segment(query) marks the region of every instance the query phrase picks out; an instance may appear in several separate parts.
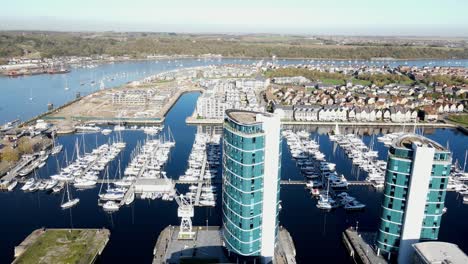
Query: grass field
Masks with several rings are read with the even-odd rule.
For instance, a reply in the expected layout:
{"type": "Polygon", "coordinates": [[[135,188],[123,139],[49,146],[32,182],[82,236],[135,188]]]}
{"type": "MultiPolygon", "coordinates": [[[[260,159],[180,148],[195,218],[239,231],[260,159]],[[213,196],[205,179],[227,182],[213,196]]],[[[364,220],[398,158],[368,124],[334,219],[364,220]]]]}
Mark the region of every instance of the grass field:
{"type": "Polygon", "coordinates": [[[457,123],[461,125],[468,126],[468,114],[461,114],[457,115],[449,115],[448,118],[451,121],[457,123]]]}
{"type": "Polygon", "coordinates": [[[355,85],[370,86],[372,83],[370,81],[357,79],[356,78],[352,78],[351,82],[355,85]]]}
{"type": "Polygon", "coordinates": [[[16,259],[16,263],[26,264],[45,263],[91,263],[94,257],[106,241],[107,236],[103,236],[100,230],[74,229],[75,230],[63,229],[48,229],[45,233],[40,236],[20,257],[16,259]]]}

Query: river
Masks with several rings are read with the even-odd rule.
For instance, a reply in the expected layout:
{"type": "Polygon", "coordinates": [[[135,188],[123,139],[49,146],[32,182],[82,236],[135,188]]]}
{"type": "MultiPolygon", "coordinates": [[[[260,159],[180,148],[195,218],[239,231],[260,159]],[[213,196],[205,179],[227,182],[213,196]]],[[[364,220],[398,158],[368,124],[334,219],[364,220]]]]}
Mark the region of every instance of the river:
{"type": "MultiPolygon", "coordinates": [[[[101,79],[105,87],[114,87],[158,73],[183,67],[190,67],[208,65],[239,64],[249,64],[258,63],[259,60],[247,59],[210,59],[206,60],[188,59],[180,59],[176,60],[133,61],[110,64],[102,64],[95,68],[81,68],[73,69],[69,74],[49,75],[48,74],[16,77],[0,77],[0,124],[16,119],[26,120],[47,110],[48,103],[52,103],[56,107],[61,105],[75,98],[77,92],[84,96],[100,88],[101,79]],[[70,88],[65,91],[65,87],[70,88]]],[[[419,66],[447,66],[468,67],[468,60],[440,60],[374,61],[355,60],[351,61],[345,60],[288,60],[277,60],[276,63],[283,65],[312,63],[317,64],[351,65],[383,65],[396,66],[400,65],[419,66]]]]}

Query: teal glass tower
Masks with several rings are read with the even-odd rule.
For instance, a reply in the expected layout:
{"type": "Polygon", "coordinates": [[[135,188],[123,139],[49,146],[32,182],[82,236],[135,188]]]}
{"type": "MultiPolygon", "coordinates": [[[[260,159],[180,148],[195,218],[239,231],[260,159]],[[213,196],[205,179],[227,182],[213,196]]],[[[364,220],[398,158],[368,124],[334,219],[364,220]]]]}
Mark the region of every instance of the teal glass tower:
{"type": "Polygon", "coordinates": [[[270,114],[239,110],[227,110],[224,122],[223,149],[223,193],[222,197],[223,225],[223,234],[225,245],[229,251],[244,256],[260,256],[263,262],[269,263],[273,260],[278,230],[278,223],[281,159],[281,149],[280,120],[278,116],[270,114]]]}
{"type": "Polygon", "coordinates": [[[385,183],[380,226],[378,231],[376,245],[379,253],[386,254],[389,259],[398,254],[398,263],[410,263],[413,252],[413,244],[423,240],[434,240],[438,238],[439,229],[443,212],[447,185],[451,166],[451,156],[450,152],[434,141],[419,135],[407,134],[394,140],[389,150],[385,179],[385,183]]]}

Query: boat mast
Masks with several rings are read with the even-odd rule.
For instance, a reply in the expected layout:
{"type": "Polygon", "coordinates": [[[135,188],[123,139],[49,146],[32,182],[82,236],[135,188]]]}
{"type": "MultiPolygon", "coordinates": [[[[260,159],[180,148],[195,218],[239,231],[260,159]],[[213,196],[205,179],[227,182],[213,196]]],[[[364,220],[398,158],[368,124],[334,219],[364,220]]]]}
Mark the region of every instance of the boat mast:
{"type": "Polygon", "coordinates": [[[69,187],[69,185],[67,181],[66,184],[66,190],[67,200],[68,198],[67,202],[71,201],[70,200],[69,187]]]}
{"type": "Polygon", "coordinates": [[[466,150],[465,153],[465,157],[463,169],[463,172],[465,172],[467,160],[468,150],[466,150]]]}
{"type": "Polygon", "coordinates": [[[107,166],[106,169],[107,183],[107,190],[110,190],[110,186],[109,171],[108,170],[109,166],[107,166]]]}
{"type": "Polygon", "coordinates": [[[76,139],[75,146],[77,157],[78,160],[80,158],[79,147],[78,143],[78,139],[76,139]]]}
{"type": "Polygon", "coordinates": [[[83,150],[84,156],[86,154],[85,145],[85,136],[83,135],[85,135],[83,132],[82,137],[83,150]]]}

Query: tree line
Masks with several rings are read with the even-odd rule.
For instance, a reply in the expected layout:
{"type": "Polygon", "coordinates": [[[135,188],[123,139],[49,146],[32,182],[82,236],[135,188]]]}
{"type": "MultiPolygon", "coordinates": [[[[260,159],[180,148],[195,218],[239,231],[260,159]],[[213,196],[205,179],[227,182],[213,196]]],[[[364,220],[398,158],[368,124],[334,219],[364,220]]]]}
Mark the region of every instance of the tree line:
{"type": "Polygon", "coordinates": [[[67,33],[49,33],[45,32],[27,33],[19,33],[1,32],[0,37],[0,58],[20,56],[31,54],[37,54],[41,57],[68,56],[85,56],[107,54],[114,56],[129,55],[137,58],[152,54],[179,55],[200,55],[209,53],[232,57],[244,57],[267,58],[273,56],[288,58],[318,58],[341,59],[369,59],[379,57],[390,57],[398,59],[432,58],[437,59],[462,58],[468,58],[468,49],[427,47],[383,46],[379,45],[369,46],[313,45],[305,41],[292,43],[287,41],[255,42],[223,38],[217,39],[186,35],[182,36],[171,34],[162,35],[130,34],[120,36],[100,34],[90,35],[67,33]]]}

